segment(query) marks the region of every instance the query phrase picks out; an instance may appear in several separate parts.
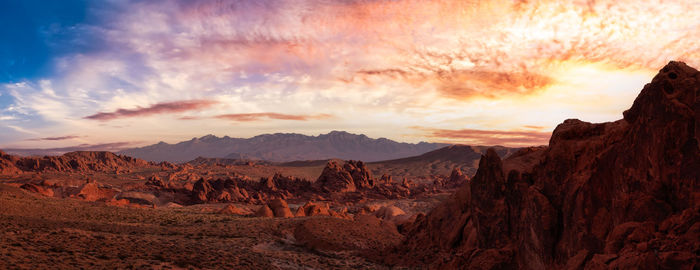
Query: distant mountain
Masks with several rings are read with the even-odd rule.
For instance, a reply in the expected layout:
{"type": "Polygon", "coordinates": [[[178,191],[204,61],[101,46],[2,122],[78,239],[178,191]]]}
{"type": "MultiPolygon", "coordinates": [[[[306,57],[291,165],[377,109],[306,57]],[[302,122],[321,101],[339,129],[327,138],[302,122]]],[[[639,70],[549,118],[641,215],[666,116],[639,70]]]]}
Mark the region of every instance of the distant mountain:
{"type": "Polygon", "coordinates": [[[368,162],[395,159],[419,155],[448,145],[446,144],[421,142],[417,144],[401,143],[384,138],[373,139],[363,135],[353,134],[342,131],[333,131],[329,133],[316,136],[309,136],[300,134],[286,133],[265,134],[249,138],[233,138],[226,136],[221,138],[213,135],[209,135],[174,144],[160,143],[148,146],[123,150],[118,153],[151,161],[185,162],[201,157],[243,159],[256,159],[279,162],[302,160],[345,159],[362,160],[368,162]]]}

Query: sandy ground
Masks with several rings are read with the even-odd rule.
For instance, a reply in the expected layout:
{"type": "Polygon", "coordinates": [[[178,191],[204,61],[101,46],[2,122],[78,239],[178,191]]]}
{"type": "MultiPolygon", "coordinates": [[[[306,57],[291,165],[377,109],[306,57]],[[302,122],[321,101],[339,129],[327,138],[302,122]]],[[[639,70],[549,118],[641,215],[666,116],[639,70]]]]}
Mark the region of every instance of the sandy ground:
{"type": "Polygon", "coordinates": [[[309,249],[300,245],[294,238],[294,229],[303,222],[314,219],[334,219],[329,217],[287,218],[251,218],[205,212],[196,207],[146,209],[110,206],[100,202],[91,203],[72,199],[61,199],[44,197],[13,187],[0,184],[0,269],[43,269],[47,268],[72,269],[78,268],[89,269],[119,268],[152,269],[380,269],[387,268],[364,258],[357,252],[351,250],[335,252],[309,249]]]}

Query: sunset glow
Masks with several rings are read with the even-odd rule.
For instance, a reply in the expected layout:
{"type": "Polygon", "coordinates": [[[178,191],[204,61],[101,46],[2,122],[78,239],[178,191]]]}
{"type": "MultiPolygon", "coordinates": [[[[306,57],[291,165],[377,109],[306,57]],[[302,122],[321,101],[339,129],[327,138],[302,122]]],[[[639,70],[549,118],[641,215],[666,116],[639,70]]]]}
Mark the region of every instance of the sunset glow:
{"type": "MultiPolygon", "coordinates": [[[[468,1],[384,0],[330,1],[315,0],[227,1],[160,1],[93,1],[78,6],[86,13],[81,20],[38,22],[26,31],[38,31],[48,51],[45,61],[34,66],[31,73],[20,71],[23,54],[13,44],[3,47],[0,88],[0,147],[58,147],[120,143],[135,146],[163,141],[175,142],[208,134],[248,137],[263,133],[288,132],[317,135],[334,129],[409,142],[423,141],[514,146],[546,144],[552,129],[567,117],[596,122],[619,120],[647,81],[669,60],[677,60],[700,67],[700,1],[468,1]]],[[[8,33],[4,42],[14,42],[8,33]]],[[[31,6],[21,7],[31,14],[31,6]]]]}

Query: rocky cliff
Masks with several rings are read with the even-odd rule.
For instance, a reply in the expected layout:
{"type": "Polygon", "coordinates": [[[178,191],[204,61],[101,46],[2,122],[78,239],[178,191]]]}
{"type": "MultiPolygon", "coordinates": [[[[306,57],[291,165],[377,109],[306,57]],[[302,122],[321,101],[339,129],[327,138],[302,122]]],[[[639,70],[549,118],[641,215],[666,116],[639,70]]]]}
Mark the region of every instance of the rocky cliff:
{"type": "Polygon", "coordinates": [[[680,62],[670,62],[643,89],[630,108],[619,121],[595,124],[572,119],[565,121],[554,130],[548,147],[525,149],[502,161],[493,150],[482,156],[476,175],[447,201],[411,225],[405,242],[386,259],[390,264],[425,265],[431,268],[464,269],[691,269],[697,268],[700,251],[700,150],[700,72],[680,62]]]}

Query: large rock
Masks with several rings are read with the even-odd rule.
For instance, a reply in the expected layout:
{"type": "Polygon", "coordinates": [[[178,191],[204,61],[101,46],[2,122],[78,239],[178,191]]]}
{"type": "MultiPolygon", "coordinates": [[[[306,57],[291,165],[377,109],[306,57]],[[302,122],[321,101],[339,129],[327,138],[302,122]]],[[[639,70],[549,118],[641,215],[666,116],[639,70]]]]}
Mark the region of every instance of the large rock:
{"type": "Polygon", "coordinates": [[[15,163],[17,162],[17,158],[11,155],[9,155],[1,151],[0,152],[0,175],[10,175],[22,173],[20,169],[16,167],[15,163]]]}
{"type": "Polygon", "coordinates": [[[294,217],[286,201],[282,200],[284,199],[274,199],[269,202],[268,204],[269,208],[273,211],[275,217],[279,217],[288,218],[294,217]]]}
{"type": "Polygon", "coordinates": [[[554,130],[548,147],[526,149],[503,161],[491,150],[482,157],[476,175],[449,199],[425,216],[419,216],[409,228],[405,242],[391,255],[386,257],[387,262],[414,266],[423,265],[432,268],[498,269],[553,269],[565,267],[571,269],[691,269],[698,267],[700,246],[700,170],[700,73],[680,62],[671,62],[644,88],[622,120],[606,123],[594,124],[572,119],[565,121],[554,130]]]}
{"type": "Polygon", "coordinates": [[[40,194],[49,197],[53,197],[54,193],[52,189],[48,187],[44,187],[43,185],[39,185],[28,183],[22,185],[19,187],[28,191],[40,194]]]}
{"type": "Polygon", "coordinates": [[[329,161],[321,174],[315,183],[320,190],[326,192],[353,192],[359,190],[372,188],[375,184],[370,171],[369,171],[363,161],[352,161],[347,161],[341,166],[337,161],[329,161]]]}
{"type": "Polygon", "coordinates": [[[256,211],[255,216],[258,217],[274,217],[274,213],[273,212],[268,205],[263,205],[256,211]]]}

